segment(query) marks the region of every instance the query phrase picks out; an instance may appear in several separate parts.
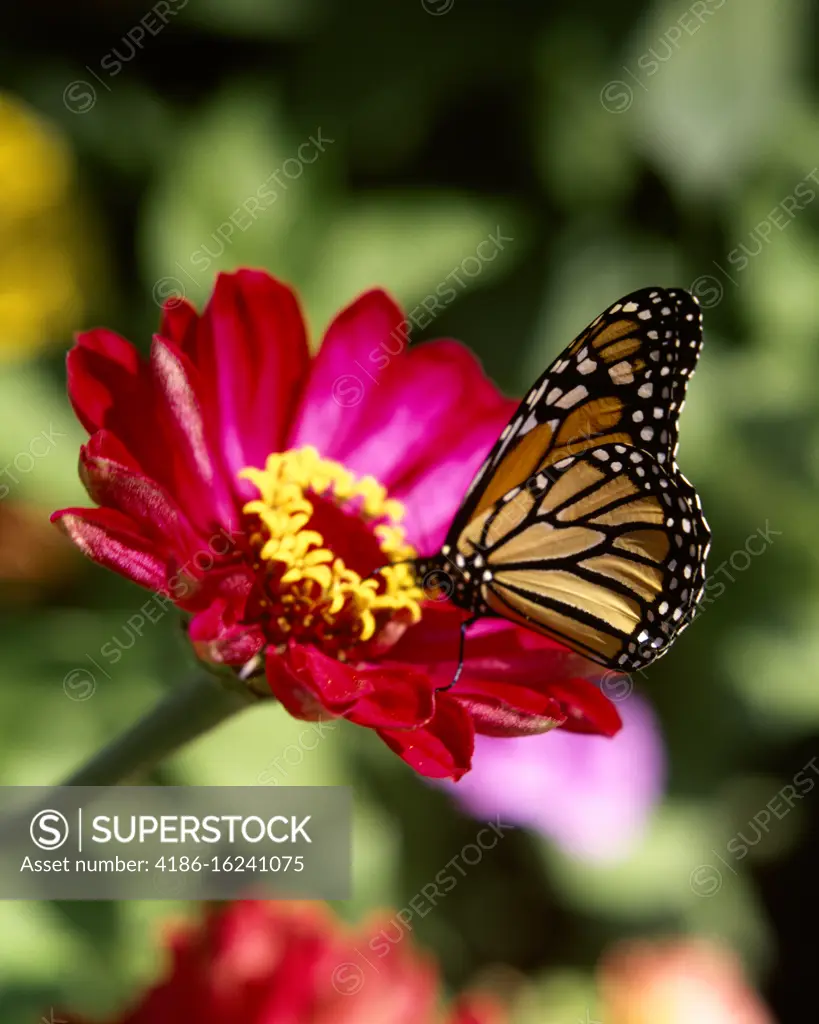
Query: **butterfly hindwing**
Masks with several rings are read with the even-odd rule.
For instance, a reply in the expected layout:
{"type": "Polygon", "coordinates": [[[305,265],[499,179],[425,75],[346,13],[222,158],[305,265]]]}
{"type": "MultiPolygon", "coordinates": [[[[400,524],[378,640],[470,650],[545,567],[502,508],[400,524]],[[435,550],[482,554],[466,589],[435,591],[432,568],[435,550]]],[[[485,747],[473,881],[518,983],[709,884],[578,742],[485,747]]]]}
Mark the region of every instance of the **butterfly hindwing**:
{"type": "Polygon", "coordinates": [[[451,547],[470,518],[478,516],[516,486],[569,457],[579,456],[583,451],[611,443],[627,444],[650,452],[661,465],[673,465],[678,441],[677,423],[688,380],[695,367],[702,343],[701,311],[695,297],[679,289],[646,288],[627,295],[594,320],[535,383],[508,424],[476,476],[446,540],[451,547]]]}
{"type": "Polygon", "coordinates": [[[623,671],[638,670],[661,655],[690,620],[704,586],[704,565],[710,535],[693,488],[650,451],[615,442],[587,448],[580,455],[563,458],[536,486],[514,488],[468,524],[458,540],[458,553],[481,570],[480,585],[487,610],[550,636],[591,659],[623,671]]]}

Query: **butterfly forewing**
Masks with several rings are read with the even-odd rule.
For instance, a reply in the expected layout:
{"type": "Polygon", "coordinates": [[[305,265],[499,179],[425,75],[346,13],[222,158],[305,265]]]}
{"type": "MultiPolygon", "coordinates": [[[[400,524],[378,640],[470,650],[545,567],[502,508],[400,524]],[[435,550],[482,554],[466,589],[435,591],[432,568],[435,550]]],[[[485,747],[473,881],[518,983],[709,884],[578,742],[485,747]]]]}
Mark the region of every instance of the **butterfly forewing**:
{"type": "Polygon", "coordinates": [[[481,555],[483,599],[490,610],[550,636],[594,660],[628,672],[639,668],[659,657],[686,625],[702,591],[704,558],[709,540],[708,530],[691,487],[660,464],[654,453],[611,442],[566,459],[543,490],[516,488],[470,524],[460,537],[463,551],[481,555]]]}
{"type": "Polygon", "coordinates": [[[581,333],[531,388],[478,473],[451,528],[448,541],[451,547],[469,519],[485,511],[514,487],[532,479],[545,469],[592,447],[618,442],[649,450],[661,464],[673,463],[677,445],[677,422],[687,383],[695,366],[702,344],[701,313],[695,298],[682,290],[653,288],[633,292],[610,307],[581,333]]]}

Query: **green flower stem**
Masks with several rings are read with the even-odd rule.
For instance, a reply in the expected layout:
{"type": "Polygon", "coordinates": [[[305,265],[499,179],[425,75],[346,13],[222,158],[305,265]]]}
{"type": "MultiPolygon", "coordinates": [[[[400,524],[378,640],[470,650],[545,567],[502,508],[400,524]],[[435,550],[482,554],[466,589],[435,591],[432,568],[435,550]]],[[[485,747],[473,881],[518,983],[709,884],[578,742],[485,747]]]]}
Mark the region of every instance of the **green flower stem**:
{"type": "Polygon", "coordinates": [[[150,767],[243,709],[257,703],[260,698],[243,683],[233,679],[231,689],[226,677],[218,677],[203,671],[190,682],[173,690],[149,713],[98,753],[59,785],[66,786],[92,786],[115,785],[150,767]]]}

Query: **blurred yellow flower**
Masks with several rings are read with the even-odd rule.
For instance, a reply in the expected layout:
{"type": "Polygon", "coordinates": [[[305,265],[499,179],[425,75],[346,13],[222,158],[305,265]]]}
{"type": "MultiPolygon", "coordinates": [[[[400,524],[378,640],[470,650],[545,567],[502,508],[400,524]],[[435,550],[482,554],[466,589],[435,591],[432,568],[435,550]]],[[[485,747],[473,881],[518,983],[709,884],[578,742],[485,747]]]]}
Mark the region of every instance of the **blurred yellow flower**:
{"type": "Polygon", "coordinates": [[[67,142],[61,137],[55,127],[11,95],[0,93],[0,278],[0,361],[21,356],[52,342],[72,329],[83,313],[79,213],[76,202],[73,159],[67,142]]]}

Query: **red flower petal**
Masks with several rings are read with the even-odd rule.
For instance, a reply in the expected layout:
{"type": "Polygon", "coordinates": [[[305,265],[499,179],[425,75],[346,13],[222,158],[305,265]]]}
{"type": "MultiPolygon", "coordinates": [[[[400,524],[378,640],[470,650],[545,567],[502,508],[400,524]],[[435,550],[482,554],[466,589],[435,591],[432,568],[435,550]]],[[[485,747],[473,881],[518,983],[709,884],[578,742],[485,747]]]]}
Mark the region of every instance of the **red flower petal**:
{"type": "Polygon", "coordinates": [[[615,705],[603,694],[598,686],[587,679],[576,677],[555,682],[550,689],[567,712],[568,717],[563,727],[570,731],[613,736],[622,729],[622,721],[615,705]]]}
{"type": "Polygon", "coordinates": [[[171,488],[196,525],[206,531],[212,530],[215,524],[235,522],[235,510],[231,484],[222,477],[221,468],[212,456],[205,429],[201,404],[198,370],[176,345],[155,335],[151,351],[151,367],[155,383],[158,423],[155,428],[155,435],[164,436],[165,445],[163,474],[155,478],[164,483],[169,476],[176,486],[171,488]]]}
{"type": "MultiPolygon", "coordinates": [[[[435,341],[411,349],[402,359],[392,359],[378,379],[378,386],[369,398],[366,419],[357,420],[356,428],[347,435],[341,457],[346,465],[358,473],[371,472],[392,491],[415,478],[423,479],[432,467],[437,465],[453,445],[462,441],[466,431],[470,436],[472,426],[490,417],[492,434],[487,436],[485,448],[481,438],[471,439],[476,468],[516,405],[505,400],[487,378],[475,356],[464,346],[455,341],[435,341]],[[371,428],[372,421],[381,424],[376,434],[371,428]]],[[[451,483],[447,488],[450,501],[458,500],[451,483]]]]}
{"type": "Polygon", "coordinates": [[[459,683],[452,695],[472,714],[476,732],[487,735],[509,737],[539,734],[565,724],[567,720],[567,712],[555,697],[526,687],[495,683],[481,688],[459,683]]]}
{"type": "Polygon", "coordinates": [[[350,665],[329,657],[313,647],[293,643],[282,656],[273,652],[267,653],[268,678],[274,693],[296,717],[314,717],[319,707],[334,715],[341,715],[356,724],[372,728],[410,728],[428,721],[433,715],[434,703],[432,682],[426,674],[408,667],[389,665],[350,665]]]}
{"type": "Polygon", "coordinates": [[[268,454],[285,449],[284,441],[309,372],[309,353],[303,317],[295,295],[290,288],[261,271],[241,270],[233,274],[219,274],[213,294],[200,320],[197,341],[197,361],[205,388],[204,399],[210,414],[215,417],[214,427],[227,469],[232,477],[247,466],[263,466],[268,454]]]}
{"type": "Polygon", "coordinates": [[[68,393],[73,407],[80,421],[91,435],[103,427],[115,435],[146,471],[150,473],[157,463],[156,446],[150,432],[144,429],[145,423],[150,422],[153,408],[153,390],[149,370],[133,345],[112,331],[99,329],[79,334],[76,343],[67,356],[68,393]]]}
{"type": "Polygon", "coordinates": [[[402,524],[409,540],[421,554],[431,554],[440,550],[453,519],[468,488],[492,446],[514,411],[515,403],[504,401],[500,395],[494,407],[485,406],[479,420],[469,420],[459,423],[453,418],[452,429],[458,428],[458,433],[441,442],[435,453],[430,452],[429,461],[411,476],[402,480],[393,490],[393,495],[405,505],[406,513],[402,524]]]}
{"type": "Polygon", "coordinates": [[[82,447],[80,459],[81,474],[91,499],[102,506],[120,511],[132,521],[142,535],[153,540],[159,550],[173,549],[193,554],[198,550],[197,537],[186,518],[164,490],[142,474],[112,460],[91,455],[86,447],[82,447]]]}
{"type": "Polygon", "coordinates": [[[192,305],[185,299],[173,298],[165,302],[162,308],[161,324],[159,334],[166,339],[173,342],[190,357],[195,357],[196,330],[199,319],[198,313],[192,305]]]}
{"type": "Polygon", "coordinates": [[[107,509],[81,509],[71,508],[54,513],[51,518],[86,556],[104,567],[109,568],[144,587],[160,592],[164,591],[167,575],[165,562],[155,553],[155,545],[150,539],[140,536],[131,520],[120,512],[107,509]]]}
{"type": "MultiPolygon", "coordinates": [[[[423,606],[423,616],[420,622],[406,631],[389,652],[397,660],[428,665],[446,661],[451,663],[453,671],[457,663],[459,629],[461,624],[467,617],[467,613],[446,601],[437,602],[429,601],[423,606]]],[[[468,630],[466,657],[472,657],[474,652],[490,655],[499,649],[496,642],[498,634],[503,634],[499,643],[508,644],[511,635],[519,628],[505,620],[487,617],[482,619],[468,630]]],[[[552,644],[556,649],[565,650],[560,645],[552,644]]]]}
{"type": "Polygon", "coordinates": [[[264,649],[264,636],[259,628],[242,622],[238,614],[236,604],[241,609],[243,602],[231,602],[223,598],[215,600],[204,610],[193,616],[188,627],[188,635],[199,657],[206,661],[235,666],[243,665],[264,649]]]}
{"type": "Polygon", "coordinates": [[[141,468],[136,460],[115,434],[105,429],[101,429],[92,434],[85,446],[81,447],[80,457],[81,461],[85,452],[89,456],[109,459],[133,471],[141,472],[141,468]]]}
{"type": "MultiPolygon", "coordinates": [[[[388,360],[380,346],[384,344],[399,349],[406,346],[406,336],[403,332],[404,319],[400,309],[384,291],[374,290],[364,294],[339,313],[329,326],[311,370],[310,378],[290,434],[287,447],[315,446],[323,455],[342,461],[350,446],[348,439],[372,432],[373,422],[369,405],[378,390],[378,364],[370,357],[379,354],[388,360]]],[[[384,465],[367,466],[364,471],[384,482],[384,465]]],[[[402,449],[392,451],[392,459],[401,459],[402,449]]],[[[357,470],[351,463],[347,468],[357,470]]]]}
{"type": "Polygon", "coordinates": [[[319,710],[336,715],[342,715],[351,709],[369,690],[370,684],[365,680],[350,666],[322,654],[312,647],[292,643],[282,656],[271,650],[267,654],[266,663],[268,680],[275,696],[295,717],[313,719],[319,710]]]}
{"type": "Polygon", "coordinates": [[[425,777],[459,779],[469,770],[474,746],[474,729],[472,720],[467,710],[455,699],[447,694],[437,694],[435,715],[427,725],[407,730],[378,730],[378,734],[390,748],[415,770],[425,777]]]}
{"type": "Polygon", "coordinates": [[[430,720],[435,710],[433,683],[427,674],[409,666],[392,664],[359,666],[358,672],[371,686],[371,690],[344,716],[354,723],[372,728],[413,728],[430,720]]]}

